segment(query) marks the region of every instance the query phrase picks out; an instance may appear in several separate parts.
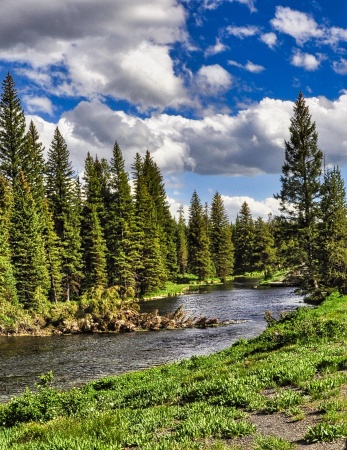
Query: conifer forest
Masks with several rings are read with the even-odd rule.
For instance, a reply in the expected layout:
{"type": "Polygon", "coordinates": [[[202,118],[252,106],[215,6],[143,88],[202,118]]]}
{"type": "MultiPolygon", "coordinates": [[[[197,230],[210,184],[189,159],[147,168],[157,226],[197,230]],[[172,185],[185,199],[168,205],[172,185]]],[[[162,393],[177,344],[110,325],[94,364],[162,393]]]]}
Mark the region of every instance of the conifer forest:
{"type": "Polygon", "coordinates": [[[27,124],[13,78],[9,73],[2,83],[0,107],[0,304],[16,305],[23,309],[39,311],[46,302],[54,304],[78,299],[84,293],[96,287],[106,290],[116,286],[120,298],[138,298],[163,287],[169,281],[177,283],[193,279],[200,281],[217,278],[224,282],[232,275],[259,271],[269,278],[278,269],[285,269],[301,278],[303,287],[312,293],[332,289],[347,292],[347,210],[344,181],[338,167],[323,167],[324,156],[319,148],[316,128],[302,94],[298,95],[290,125],[290,139],[283,142],[284,152],[280,192],[274,196],[280,200],[282,215],[266,219],[253,218],[246,201],[242,206],[234,223],[230,223],[221,194],[216,192],[210,205],[202,204],[196,190],[192,195],[187,219],[182,205],[175,218],[171,215],[161,171],[148,150],[142,157],[139,150],[134,159],[130,174],[126,172],[121,148],[115,140],[111,160],[100,159],[95,155],[87,154],[82,180],[75,174],[70,160],[68,147],[60,130],[56,127],[46,160],[38,132],[33,122],[27,124]]]}

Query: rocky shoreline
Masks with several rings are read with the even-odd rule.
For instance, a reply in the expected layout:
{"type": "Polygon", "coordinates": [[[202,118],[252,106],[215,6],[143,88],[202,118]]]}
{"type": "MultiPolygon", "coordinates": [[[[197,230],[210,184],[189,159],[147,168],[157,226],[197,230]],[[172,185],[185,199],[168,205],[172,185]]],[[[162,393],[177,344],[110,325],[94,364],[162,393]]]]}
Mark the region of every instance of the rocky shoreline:
{"type": "Polygon", "coordinates": [[[17,327],[0,327],[0,335],[5,336],[35,335],[39,336],[50,335],[57,335],[110,332],[120,333],[125,332],[168,330],[190,328],[203,328],[226,325],[241,322],[236,320],[232,320],[225,322],[220,321],[216,318],[198,317],[192,317],[187,315],[181,306],[173,312],[163,315],[159,315],[158,310],[148,313],[143,313],[131,308],[121,310],[116,313],[107,313],[103,316],[91,314],[85,314],[79,318],[69,318],[63,319],[57,323],[48,323],[44,321],[37,321],[31,324],[23,323],[19,323],[17,327]]]}

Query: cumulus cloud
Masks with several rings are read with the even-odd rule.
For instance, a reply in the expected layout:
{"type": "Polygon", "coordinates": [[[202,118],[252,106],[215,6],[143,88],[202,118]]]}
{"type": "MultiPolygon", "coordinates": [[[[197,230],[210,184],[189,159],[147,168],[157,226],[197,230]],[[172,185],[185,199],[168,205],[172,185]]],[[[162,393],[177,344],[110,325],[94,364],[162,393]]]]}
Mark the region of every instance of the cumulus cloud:
{"type": "Polygon", "coordinates": [[[296,50],[292,56],[291,60],[291,64],[297,67],[301,67],[308,71],[314,71],[318,69],[320,64],[320,59],[319,59],[315,56],[314,55],[302,52],[300,50],[296,50]]]}
{"type": "Polygon", "coordinates": [[[272,26],[278,31],[290,35],[296,40],[297,44],[301,45],[313,38],[319,38],[323,36],[323,32],[314,19],[308,14],[294,10],[289,7],[277,6],[275,16],[271,21],[272,26]]]}
{"type": "Polygon", "coordinates": [[[248,196],[231,196],[221,195],[227,212],[232,222],[235,223],[236,217],[240,210],[243,203],[246,202],[250,209],[252,215],[254,219],[261,217],[266,220],[270,214],[274,215],[280,215],[279,206],[279,201],[273,198],[267,198],[262,201],[257,201],[252,198],[248,196]]]}
{"type": "Polygon", "coordinates": [[[196,78],[196,83],[198,87],[199,91],[205,95],[211,96],[217,95],[226,91],[231,87],[232,83],[232,78],[231,74],[218,64],[213,65],[202,66],[197,73],[196,78]]]}
{"type": "MultiPolygon", "coordinates": [[[[223,114],[212,114],[201,119],[188,119],[178,115],[157,114],[145,119],[138,118],[119,111],[114,111],[98,100],[81,102],[77,107],[63,116],[57,124],[48,123],[36,116],[28,116],[28,121],[33,118],[45,147],[49,148],[55,126],[58,125],[67,142],[74,168],[82,171],[87,151],[110,160],[114,143],[117,140],[121,146],[128,171],[136,153],[144,154],[148,148],[164,173],[174,176],[185,171],[205,175],[235,175],[252,176],[266,173],[270,174],[280,173],[284,158],[284,140],[289,138],[290,119],[293,115],[293,102],[265,98],[261,102],[253,104],[235,115],[223,114]]],[[[325,154],[327,163],[343,165],[347,164],[347,133],[345,123],[345,112],[347,108],[347,92],[343,92],[337,101],[330,101],[324,97],[314,97],[305,99],[313,119],[316,123],[319,140],[319,146],[325,154]]]]}
{"type": "Polygon", "coordinates": [[[298,45],[303,45],[308,41],[313,40],[320,44],[329,45],[333,47],[337,47],[338,43],[347,41],[347,29],[333,26],[334,27],[329,27],[324,24],[320,25],[315,20],[310,14],[291,9],[290,7],[277,6],[275,16],[270,22],[273,28],[278,31],[293,37],[298,45]]]}
{"type": "Polygon", "coordinates": [[[277,44],[277,36],[275,33],[271,32],[267,33],[265,33],[260,36],[260,40],[270,47],[272,50],[277,44]]]}
{"type": "Polygon", "coordinates": [[[185,43],[187,39],[185,28],[185,9],[175,0],[151,0],[150,8],[142,0],[122,1],[104,0],[100,3],[93,0],[61,0],[57,2],[48,2],[44,0],[37,0],[29,3],[25,0],[3,3],[0,18],[0,58],[6,61],[14,61],[28,65],[27,76],[40,86],[57,95],[78,95],[90,98],[100,95],[107,95],[139,104],[142,109],[153,108],[162,108],[186,103],[187,99],[183,81],[174,71],[174,64],[170,56],[171,46],[175,43],[185,43]]]}

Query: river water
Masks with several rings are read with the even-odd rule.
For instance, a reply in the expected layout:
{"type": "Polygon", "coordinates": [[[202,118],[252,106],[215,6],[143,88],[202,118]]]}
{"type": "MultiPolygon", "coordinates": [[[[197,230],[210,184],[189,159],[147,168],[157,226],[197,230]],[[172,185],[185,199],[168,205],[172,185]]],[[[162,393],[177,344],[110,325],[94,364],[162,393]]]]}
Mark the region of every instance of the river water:
{"type": "Polygon", "coordinates": [[[205,355],[225,349],[241,337],[250,338],[255,336],[265,329],[264,312],[268,310],[275,312],[293,310],[302,303],[302,298],[294,294],[294,288],[255,289],[253,285],[241,284],[231,284],[223,287],[210,287],[203,292],[189,294],[169,299],[154,300],[141,305],[141,311],[150,311],[157,308],[162,315],[183,305],[186,314],[196,317],[200,316],[215,317],[222,321],[238,320],[242,323],[204,329],[193,329],[140,332],[121,334],[99,334],[41,337],[0,337],[0,401],[6,401],[14,395],[20,394],[27,387],[33,388],[38,376],[51,370],[54,374],[54,385],[60,389],[78,385],[101,377],[150,367],[191,357],[193,355],[205,355]]]}

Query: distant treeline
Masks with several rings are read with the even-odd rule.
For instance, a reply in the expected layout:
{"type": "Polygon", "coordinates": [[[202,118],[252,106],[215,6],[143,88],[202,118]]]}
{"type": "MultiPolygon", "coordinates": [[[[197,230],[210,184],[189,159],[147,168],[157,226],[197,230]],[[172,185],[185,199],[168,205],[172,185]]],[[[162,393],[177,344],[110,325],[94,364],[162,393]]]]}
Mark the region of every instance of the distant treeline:
{"type": "Polygon", "coordinates": [[[347,276],[347,222],[344,184],[338,168],[326,171],[322,178],[322,154],[316,147],[317,136],[302,95],[298,97],[291,126],[291,140],[286,144],[280,199],[285,216],[253,220],[248,204],[243,204],[234,224],[230,223],[220,194],[216,192],[210,205],[202,205],[196,190],[192,196],[187,224],[181,206],[176,220],[171,216],[161,172],[148,150],[143,158],[137,152],[131,170],[131,179],[125,168],[121,149],[116,141],[110,161],[87,154],[83,180],[79,180],[72,168],[67,144],[57,127],[45,162],[36,126],[31,122],[28,128],[12,75],[8,74],[3,82],[0,106],[0,303],[20,304],[27,309],[39,310],[43,301],[59,302],[77,298],[90,288],[118,286],[120,296],[135,298],[164,287],[167,281],[188,281],[193,278],[200,280],[218,276],[224,282],[231,274],[258,271],[268,274],[280,267],[296,268],[305,274],[311,288],[319,285],[344,287],[347,276]]]}

